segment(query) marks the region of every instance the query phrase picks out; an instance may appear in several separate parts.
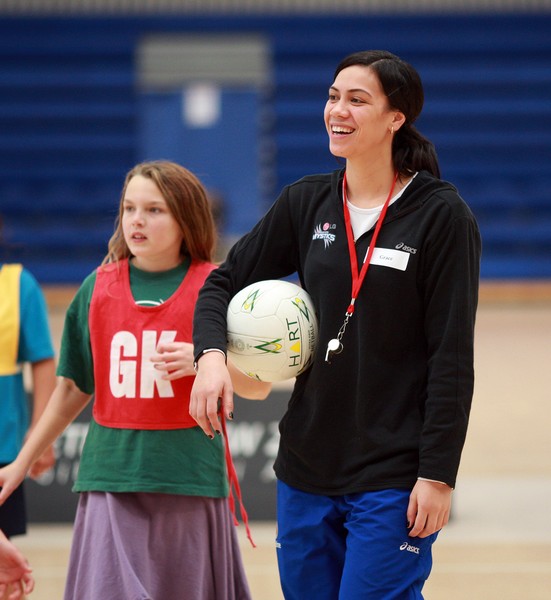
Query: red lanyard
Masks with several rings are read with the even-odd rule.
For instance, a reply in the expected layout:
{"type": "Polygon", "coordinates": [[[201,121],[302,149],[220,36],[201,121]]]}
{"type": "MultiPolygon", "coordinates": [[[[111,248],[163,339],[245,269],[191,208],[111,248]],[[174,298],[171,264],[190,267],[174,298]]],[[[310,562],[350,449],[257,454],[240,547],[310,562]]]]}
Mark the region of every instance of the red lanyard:
{"type": "Polygon", "coordinates": [[[398,177],[398,173],[395,174],[389,193],[377,221],[375,230],[365,259],[360,273],[358,275],[358,265],[356,255],[356,251],[349,210],[347,204],[346,179],[346,171],[343,178],[343,205],[348,245],[352,276],[352,291],[350,304],[347,310],[347,316],[351,316],[354,311],[354,305],[366,275],[376,244],[377,239],[389,205],[398,177]]]}

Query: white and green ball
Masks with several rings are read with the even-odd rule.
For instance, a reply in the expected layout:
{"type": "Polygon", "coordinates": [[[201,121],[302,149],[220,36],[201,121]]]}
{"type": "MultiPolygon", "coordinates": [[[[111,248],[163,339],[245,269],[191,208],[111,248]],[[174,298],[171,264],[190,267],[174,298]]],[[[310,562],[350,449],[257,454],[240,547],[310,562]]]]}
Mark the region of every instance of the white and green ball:
{"type": "Polygon", "coordinates": [[[296,377],[309,367],[313,358],[318,332],[317,319],[310,296],[299,286],[284,280],[263,280],[248,286],[237,293],[230,302],[227,313],[227,326],[228,356],[237,368],[250,377],[259,380],[269,382],[282,381],[296,377]]]}

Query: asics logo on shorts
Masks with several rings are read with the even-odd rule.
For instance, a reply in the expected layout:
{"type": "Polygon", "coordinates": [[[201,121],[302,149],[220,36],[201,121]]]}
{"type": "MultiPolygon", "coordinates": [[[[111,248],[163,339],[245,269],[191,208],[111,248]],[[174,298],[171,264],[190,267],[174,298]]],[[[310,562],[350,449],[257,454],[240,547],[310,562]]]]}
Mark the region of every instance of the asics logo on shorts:
{"type": "Polygon", "coordinates": [[[420,554],[420,550],[419,548],[409,544],[408,542],[403,542],[400,547],[400,551],[404,551],[405,550],[416,554],[420,554]]]}

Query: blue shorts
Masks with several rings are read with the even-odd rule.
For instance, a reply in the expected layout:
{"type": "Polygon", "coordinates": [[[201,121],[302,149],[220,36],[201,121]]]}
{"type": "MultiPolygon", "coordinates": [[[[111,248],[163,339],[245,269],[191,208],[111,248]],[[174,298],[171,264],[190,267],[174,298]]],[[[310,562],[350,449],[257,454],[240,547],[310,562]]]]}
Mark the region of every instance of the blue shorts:
{"type": "Polygon", "coordinates": [[[278,530],[276,544],[281,584],[285,600],[422,600],[421,590],[432,568],[432,545],[438,534],[421,539],[409,537],[406,520],[410,491],[394,489],[333,496],[316,495],[303,492],[277,481],[277,507],[278,530]]]}

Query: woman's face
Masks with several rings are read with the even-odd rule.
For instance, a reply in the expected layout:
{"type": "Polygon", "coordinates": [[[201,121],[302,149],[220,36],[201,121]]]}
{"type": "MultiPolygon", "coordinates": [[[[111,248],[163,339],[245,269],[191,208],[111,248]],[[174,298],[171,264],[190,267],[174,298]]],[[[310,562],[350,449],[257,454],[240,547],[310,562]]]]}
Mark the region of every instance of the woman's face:
{"type": "Polygon", "coordinates": [[[156,184],[152,180],[137,174],[128,182],[123,199],[123,206],[122,227],[125,241],[131,253],[134,257],[133,264],[139,268],[149,271],[162,271],[176,267],[181,261],[180,253],[183,240],[183,234],[178,223],[172,214],[166,201],[156,184]]]}
{"type": "Polygon", "coordinates": [[[384,150],[390,151],[392,142],[391,128],[397,129],[400,125],[395,123],[395,115],[401,113],[389,107],[388,101],[376,73],[368,67],[355,65],[343,69],[337,76],[329,91],[329,95],[324,112],[324,119],[329,138],[330,151],[335,155],[349,160],[363,157],[369,159],[384,150]]]}

